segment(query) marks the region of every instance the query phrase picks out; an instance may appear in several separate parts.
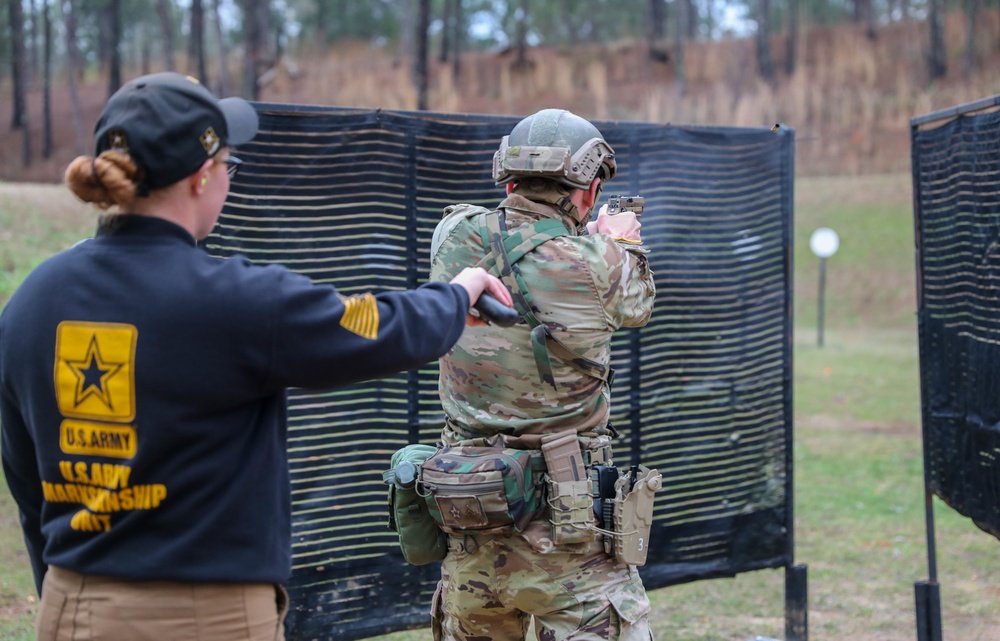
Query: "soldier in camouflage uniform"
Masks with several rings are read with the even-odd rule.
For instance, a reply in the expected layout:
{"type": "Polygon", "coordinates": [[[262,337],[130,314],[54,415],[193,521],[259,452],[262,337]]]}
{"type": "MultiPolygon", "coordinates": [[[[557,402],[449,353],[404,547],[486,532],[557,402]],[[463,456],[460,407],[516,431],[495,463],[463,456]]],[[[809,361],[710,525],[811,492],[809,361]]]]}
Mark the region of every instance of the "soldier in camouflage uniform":
{"type": "MultiPolygon", "coordinates": [[[[593,124],[567,111],[546,109],[524,119],[504,138],[494,160],[494,179],[507,187],[508,197],[499,204],[490,229],[485,208],[465,204],[448,207],[433,236],[431,280],[449,280],[462,267],[482,260],[499,224],[519,240],[530,235],[539,221],[558,221],[558,227],[546,227],[537,246],[521,243],[524,254],[512,268],[495,254],[485,262],[529,307],[537,328],[522,311],[523,322],[508,328],[489,326],[467,330],[452,351],[440,360],[440,395],[446,417],[441,441],[448,446],[472,439],[502,439],[507,447],[538,448],[542,435],[571,430],[577,432],[585,453],[607,448],[613,432],[609,424],[610,383],[608,373],[612,333],[620,327],[642,327],[649,320],[655,295],[654,282],[640,241],[638,220],[631,211],[609,216],[604,209],[589,223],[604,181],[613,178],[616,168],[613,151],[593,124]]],[[[519,534],[451,537],[432,611],[434,636],[437,641],[523,640],[533,616],[539,641],[627,640],[651,640],[648,622],[649,601],[636,568],[617,561],[606,552],[599,532],[578,543],[555,545],[547,513],[540,514],[519,534]]]]}

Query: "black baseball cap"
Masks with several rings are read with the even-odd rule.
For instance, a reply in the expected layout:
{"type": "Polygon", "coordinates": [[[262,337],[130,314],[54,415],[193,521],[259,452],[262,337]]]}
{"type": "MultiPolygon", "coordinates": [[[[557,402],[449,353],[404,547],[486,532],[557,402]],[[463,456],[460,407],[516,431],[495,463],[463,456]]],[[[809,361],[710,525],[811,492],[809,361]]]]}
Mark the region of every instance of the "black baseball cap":
{"type": "Polygon", "coordinates": [[[142,196],[150,190],[168,186],[192,174],[223,147],[240,145],[251,140],[258,131],[258,115],[245,99],[234,97],[219,100],[195,78],[171,71],[141,76],[125,83],[107,102],[95,126],[95,157],[108,149],[127,153],[139,170],[136,181],[142,196]]]}

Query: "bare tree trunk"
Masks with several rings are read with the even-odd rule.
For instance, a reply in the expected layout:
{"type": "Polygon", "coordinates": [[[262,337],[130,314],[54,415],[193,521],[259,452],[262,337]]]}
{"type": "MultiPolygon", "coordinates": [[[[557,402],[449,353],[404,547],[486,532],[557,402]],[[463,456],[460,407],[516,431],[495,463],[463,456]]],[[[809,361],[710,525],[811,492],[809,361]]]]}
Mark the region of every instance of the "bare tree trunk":
{"type": "Polygon", "coordinates": [[[202,0],[191,0],[190,39],[188,68],[193,70],[203,85],[208,85],[208,79],[204,46],[204,13],[202,0]]]}
{"type": "MultiPolygon", "coordinates": [[[[256,72],[259,79],[262,74],[276,64],[278,55],[276,43],[271,39],[272,31],[270,27],[270,0],[255,0],[254,7],[256,15],[258,43],[257,48],[258,56],[256,62],[256,72]]],[[[260,100],[260,89],[263,85],[258,82],[254,95],[256,100],[260,100]]]]}
{"type": "Polygon", "coordinates": [[[687,14],[689,6],[687,0],[675,0],[676,14],[674,17],[674,29],[675,33],[674,50],[674,64],[676,84],[676,90],[678,95],[684,95],[686,91],[686,81],[684,65],[684,48],[686,36],[687,14]]]}
{"type": "Polygon", "coordinates": [[[142,75],[149,74],[151,69],[152,50],[151,43],[151,31],[149,23],[146,19],[139,24],[140,44],[140,66],[142,75]]]}
{"type": "Polygon", "coordinates": [[[12,92],[13,104],[11,126],[12,130],[24,128],[27,117],[25,91],[25,60],[24,30],[22,4],[20,0],[8,0],[11,41],[11,50],[12,92]]]}
{"type": "Polygon", "coordinates": [[[44,159],[49,159],[52,154],[52,131],[51,86],[52,32],[52,27],[48,0],[42,0],[41,7],[43,22],[43,66],[42,70],[43,84],[43,138],[42,155],[44,159]]]}
{"type": "Polygon", "coordinates": [[[448,61],[450,41],[452,34],[452,26],[453,14],[452,10],[453,4],[453,0],[444,0],[443,4],[442,25],[439,58],[439,62],[444,63],[448,61]]]}
{"type": "Polygon", "coordinates": [[[685,28],[685,35],[687,40],[693,40],[697,38],[698,18],[697,4],[692,0],[681,0],[684,6],[685,18],[684,24],[685,28]]]}
{"type": "Polygon", "coordinates": [[[756,38],[758,65],[760,75],[765,81],[770,82],[774,80],[774,67],[771,53],[770,0],[759,0],[758,5],[757,28],[756,38]]]}
{"type": "Polygon", "coordinates": [[[40,73],[39,46],[39,32],[38,28],[39,18],[39,14],[36,4],[36,0],[29,0],[30,38],[26,49],[29,53],[26,73],[27,77],[26,86],[32,86],[33,80],[40,73]]]}
{"type": "Polygon", "coordinates": [[[218,89],[219,95],[226,96],[230,95],[232,83],[230,78],[228,64],[228,53],[223,32],[219,7],[220,0],[212,0],[212,10],[214,22],[216,39],[218,44],[218,52],[220,68],[218,89]]]}
{"type": "Polygon", "coordinates": [[[242,0],[244,28],[246,47],[243,69],[243,79],[241,93],[245,98],[257,101],[260,97],[260,87],[258,80],[262,69],[268,65],[268,40],[270,31],[268,26],[269,10],[269,0],[242,0]]]}
{"type": "Polygon", "coordinates": [[[931,79],[936,79],[944,77],[947,71],[944,53],[942,20],[941,11],[941,0],[928,0],[928,22],[930,33],[929,71],[931,79]]]}
{"type": "Polygon", "coordinates": [[[413,0],[399,0],[399,6],[401,18],[401,33],[400,42],[396,54],[395,65],[404,64],[410,65],[414,52],[413,40],[416,28],[413,9],[413,0]]]}
{"type": "Polygon", "coordinates": [[[273,68],[277,68],[284,54],[284,45],[282,37],[285,27],[283,20],[279,17],[279,21],[275,24],[271,25],[270,20],[271,16],[269,7],[267,10],[268,21],[267,23],[271,29],[269,33],[273,34],[273,39],[268,47],[270,66],[273,68]]]}
{"type": "Polygon", "coordinates": [[[259,95],[259,88],[257,82],[257,66],[260,55],[259,48],[260,41],[259,26],[257,22],[255,8],[256,0],[242,0],[243,16],[244,51],[242,71],[241,94],[245,99],[256,100],[259,95]]]}
{"type": "Polygon", "coordinates": [[[788,36],[785,66],[785,71],[788,76],[792,75],[795,70],[797,59],[798,40],[800,27],[798,18],[799,0],[788,0],[788,36]]]}
{"type": "Polygon", "coordinates": [[[460,76],[461,66],[461,54],[464,43],[465,26],[464,25],[463,0],[454,0],[454,18],[453,41],[453,78],[456,82],[460,76]]]}
{"type": "MultiPolygon", "coordinates": [[[[562,45],[572,44],[579,31],[580,14],[585,13],[580,10],[579,0],[561,0],[560,8],[563,18],[560,22],[559,41],[562,45]]],[[[652,3],[658,0],[651,0],[652,3]]],[[[659,0],[661,3],[665,0],[659,0]]]]}
{"type": "Polygon", "coordinates": [[[430,20],[430,0],[419,0],[418,8],[416,42],[417,48],[415,63],[415,77],[417,89],[417,109],[423,111],[428,109],[428,87],[429,83],[428,64],[428,32],[430,20]]]}
{"type": "Polygon", "coordinates": [[[95,7],[93,3],[83,3],[83,15],[89,15],[96,12],[97,16],[97,21],[100,26],[96,33],[98,69],[102,72],[109,67],[110,61],[110,42],[110,30],[107,28],[111,21],[110,12],[111,14],[111,0],[98,0],[95,7]]]}
{"type": "Polygon", "coordinates": [[[79,73],[80,57],[76,39],[77,21],[75,0],[63,0],[63,12],[65,25],[67,60],[67,83],[72,110],[74,127],[76,135],[76,146],[78,155],[86,153],[86,135],[83,124],[82,109],[76,85],[76,78],[79,73]]]}
{"type": "Polygon", "coordinates": [[[964,70],[967,75],[973,73],[978,67],[978,63],[975,44],[975,35],[977,16],[979,5],[979,0],[966,0],[966,19],[967,24],[966,37],[966,48],[964,64],[964,70]]]}
{"type": "Polygon", "coordinates": [[[174,39],[170,8],[170,0],[157,0],[157,8],[163,33],[163,44],[166,69],[169,71],[175,71],[174,56],[174,39]]]}
{"type": "Polygon", "coordinates": [[[868,14],[871,12],[871,0],[854,0],[852,18],[854,23],[866,23],[868,14]]]}
{"type": "Polygon", "coordinates": [[[865,24],[867,38],[874,40],[876,37],[875,24],[875,10],[873,0],[854,0],[853,9],[853,22],[860,24],[865,24]]]}
{"type": "Polygon", "coordinates": [[[23,166],[28,167],[31,163],[31,148],[30,129],[26,104],[26,72],[27,64],[24,37],[24,16],[21,0],[9,0],[9,13],[12,53],[13,113],[11,129],[18,129],[22,130],[23,154],[23,166]]]}
{"type": "Polygon", "coordinates": [[[111,29],[110,40],[108,44],[110,48],[109,55],[109,80],[108,93],[109,97],[120,88],[122,84],[121,61],[120,51],[122,36],[121,7],[121,0],[110,0],[109,4],[111,29]]]}
{"type": "Polygon", "coordinates": [[[195,29],[196,31],[195,3],[201,0],[190,0],[190,13],[188,19],[188,37],[186,43],[186,61],[185,72],[202,80],[198,75],[196,69],[197,61],[195,29]]]}
{"type": "Polygon", "coordinates": [[[314,34],[314,44],[319,52],[325,52],[328,44],[328,35],[327,31],[328,13],[330,8],[327,2],[321,2],[315,3],[316,15],[316,28],[314,34]]]}
{"type": "Polygon", "coordinates": [[[519,69],[523,69],[528,65],[527,56],[527,33],[528,11],[528,0],[520,0],[519,6],[515,12],[517,57],[516,55],[515,67],[519,69]]]}
{"type": "Polygon", "coordinates": [[[666,53],[659,47],[664,37],[664,26],[666,18],[665,14],[666,6],[663,0],[650,0],[649,11],[649,22],[647,26],[648,52],[650,59],[657,60],[663,62],[667,59],[666,53]]]}

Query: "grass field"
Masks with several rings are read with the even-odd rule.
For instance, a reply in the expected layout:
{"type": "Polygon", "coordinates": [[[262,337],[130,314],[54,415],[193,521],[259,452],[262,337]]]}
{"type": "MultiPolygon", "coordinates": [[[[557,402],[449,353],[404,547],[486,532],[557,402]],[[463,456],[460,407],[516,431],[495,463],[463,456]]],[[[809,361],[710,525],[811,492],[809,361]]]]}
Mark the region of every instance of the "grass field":
{"type": "MultiPolygon", "coordinates": [[[[859,178],[799,178],[796,183],[794,380],[796,561],[809,567],[809,638],[815,641],[911,641],[916,638],[913,584],[927,578],[920,424],[911,195],[908,174],[859,178]],[[817,261],[808,251],[808,235],[819,226],[833,227],[841,237],[840,251],[828,261],[824,347],[817,347],[817,261]]],[[[781,639],[784,635],[784,577],[782,571],[760,571],[723,579],[680,585],[651,592],[656,638],[680,641],[744,641],[758,637],[781,639]]],[[[938,564],[945,638],[951,641],[998,641],[1000,632],[1000,543],[935,499],[938,564]]],[[[47,255],[90,233],[95,217],[60,188],[0,184],[0,306],[28,270],[47,255]]],[[[4,488],[0,490],[0,640],[30,640],[35,598],[12,501],[4,488]]],[[[428,641],[429,630],[416,630],[378,637],[383,641],[428,641]]]]}

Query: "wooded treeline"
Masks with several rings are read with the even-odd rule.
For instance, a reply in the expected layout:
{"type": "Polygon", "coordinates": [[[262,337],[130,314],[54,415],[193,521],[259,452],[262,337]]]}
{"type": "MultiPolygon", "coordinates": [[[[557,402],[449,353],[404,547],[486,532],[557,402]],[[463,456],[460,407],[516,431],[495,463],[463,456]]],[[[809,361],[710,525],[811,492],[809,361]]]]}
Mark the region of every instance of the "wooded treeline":
{"type": "MultiPolygon", "coordinates": [[[[374,43],[395,51],[401,64],[411,65],[418,109],[427,109],[428,68],[431,57],[451,66],[453,77],[460,78],[464,51],[503,48],[512,51],[514,69],[531,67],[530,47],[540,45],[568,48],[581,43],[609,43],[622,40],[645,41],[650,57],[674,68],[678,93],[684,91],[684,47],[691,41],[747,36],[756,39],[756,71],[767,83],[794,71],[801,27],[851,22],[862,24],[873,39],[878,25],[906,19],[923,19],[928,25],[927,69],[930,80],[948,75],[942,29],[945,0],[182,0],[7,0],[8,12],[0,12],[0,82],[9,83],[13,102],[11,128],[23,132],[23,163],[30,166],[32,149],[25,95],[30,90],[43,90],[42,114],[42,154],[47,158],[52,151],[51,88],[55,78],[65,83],[73,111],[77,145],[82,149],[86,136],[77,91],[78,83],[95,76],[107,78],[109,95],[121,85],[126,75],[169,69],[194,75],[219,95],[241,95],[254,101],[286,52],[320,52],[337,42],[351,39],[374,43]],[[772,35],[786,34],[783,56],[772,55],[772,35]],[[781,69],[775,69],[775,57],[785,61],[781,69]]],[[[999,0],[961,0],[968,24],[963,71],[977,67],[974,23],[982,4],[999,0]]]]}

